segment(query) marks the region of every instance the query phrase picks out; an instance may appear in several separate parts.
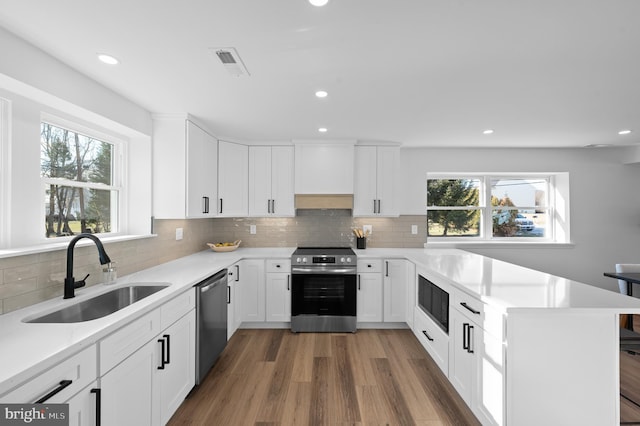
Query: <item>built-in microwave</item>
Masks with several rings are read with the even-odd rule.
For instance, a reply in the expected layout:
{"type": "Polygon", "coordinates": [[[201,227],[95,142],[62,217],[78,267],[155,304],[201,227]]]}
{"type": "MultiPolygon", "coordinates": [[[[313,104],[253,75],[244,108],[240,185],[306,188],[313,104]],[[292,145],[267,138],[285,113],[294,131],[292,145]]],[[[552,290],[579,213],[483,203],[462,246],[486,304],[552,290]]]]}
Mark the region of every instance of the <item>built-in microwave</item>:
{"type": "Polygon", "coordinates": [[[449,318],[449,293],[438,286],[421,275],[419,275],[418,284],[418,303],[421,309],[430,317],[448,334],[449,318]]]}

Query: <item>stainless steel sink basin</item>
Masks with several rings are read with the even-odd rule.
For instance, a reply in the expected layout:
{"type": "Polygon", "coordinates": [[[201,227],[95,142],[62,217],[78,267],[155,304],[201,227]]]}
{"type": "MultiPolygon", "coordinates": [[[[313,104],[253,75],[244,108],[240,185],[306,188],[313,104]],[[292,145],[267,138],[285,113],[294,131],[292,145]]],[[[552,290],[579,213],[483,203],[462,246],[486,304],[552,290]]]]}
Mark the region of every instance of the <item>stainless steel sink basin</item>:
{"type": "Polygon", "coordinates": [[[133,285],[118,288],[53,312],[37,317],[29,319],[25,319],[24,322],[31,323],[71,323],[88,321],[104,317],[128,306],[167,287],[168,284],[160,285],[133,285]]]}

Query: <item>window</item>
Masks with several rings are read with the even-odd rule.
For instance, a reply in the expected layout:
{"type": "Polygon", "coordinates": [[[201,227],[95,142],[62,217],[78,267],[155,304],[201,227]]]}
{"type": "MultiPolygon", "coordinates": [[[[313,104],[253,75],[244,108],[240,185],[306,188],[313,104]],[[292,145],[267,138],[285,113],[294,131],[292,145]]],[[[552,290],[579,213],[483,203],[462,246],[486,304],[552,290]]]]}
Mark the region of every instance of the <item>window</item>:
{"type": "Polygon", "coordinates": [[[555,174],[547,174],[519,176],[515,175],[434,175],[428,174],[427,179],[427,239],[436,240],[508,241],[556,241],[554,221],[554,190],[555,174]]]}
{"type": "Polygon", "coordinates": [[[117,173],[116,163],[114,159],[118,157],[118,145],[43,120],[41,124],[41,147],[40,164],[41,176],[44,186],[44,233],[47,238],[64,237],[82,232],[97,233],[113,233],[118,231],[118,211],[120,188],[115,185],[117,173]]]}

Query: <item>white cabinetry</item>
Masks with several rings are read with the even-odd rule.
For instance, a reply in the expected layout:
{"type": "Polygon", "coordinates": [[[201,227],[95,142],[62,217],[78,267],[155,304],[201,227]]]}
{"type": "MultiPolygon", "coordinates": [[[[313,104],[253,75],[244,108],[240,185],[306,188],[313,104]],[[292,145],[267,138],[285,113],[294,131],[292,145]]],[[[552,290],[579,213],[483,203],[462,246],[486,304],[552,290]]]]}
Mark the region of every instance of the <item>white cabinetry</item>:
{"type": "Polygon", "coordinates": [[[248,215],[248,147],[245,145],[223,141],[219,141],[218,146],[218,216],[225,217],[243,217],[248,215]]]}
{"type": "Polygon", "coordinates": [[[291,282],[291,263],[290,259],[270,259],[266,261],[266,322],[287,322],[291,321],[291,294],[290,290],[291,282]]]}
{"type": "Polygon", "coordinates": [[[102,406],[102,424],[135,425],[148,425],[165,424],[195,384],[195,293],[192,289],[139,319],[125,326],[104,339],[100,343],[100,358],[102,406]]]}
{"type": "Polygon", "coordinates": [[[410,262],[403,259],[388,259],[384,261],[383,281],[384,315],[384,322],[406,322],[407,314],[407,303],[408,271],[410,262]]]}
{"type": "Polygon", "coordinates": [[[295,216],[294,201],[294,146],[249,146],[249,216],[295,216]]]}
{"type": "Polygon", "coordinates": [[[399,216],[399,211],[397,197],[400,152],[399,147],[391,146],[355,146],[355,159],[354,216],[399,216]]]}
{"type": "Polygon", "coordinates": [[[504,349],[502,343],[502,324],[501,317],[481,302],[462,292],[454,290],[452,308],[450,309],[451,327],[451,335],[449,355],[449,380],[483,425],[502,425],[504,416],[504,349]]]}
{"type": "Polygon", "coordinates": [[[381,259],[373,259],[371,260],[359,260],[357,264],[358,281],[357,304],[357,322],[383,322],[383,291],[382,268],[382,263],[381,259]]]}
{"type": "Polygon", "coordinates": [[[236,296],[238,304],[236,304],[236,315],[239,315],[240,322],[265,322],[265,261],[262,259],[246,259],[238,262],[234,272],[235,274],[236,296]]]}
{"type": "Polygon", "coordinates": [[[154,116],[153,179],[153,210],[155,218],[166,219],[212,217],[216,215],[217,188],[217,140],[190,119],[187,114],[154,116]]]}
{"type": "Polygon", "coordinates": [[[237,330],[241,322],[240,318],[238,297],[237,282],[235,277],[240,275],[235,271],[239,270],[239,263],[236,263],[228,268],[228,280],[227,312],[227,339],[229,340],[237,330]]]}
{"type": "Polygon", "coordinates": [[[354,147],[355,141],[341,141],[337,143],[295,143],[295,194],[352,194],[354,188],[353,184],[354,180],[353,172],[354,162],[354,147]]]}
{"type": "Polygon", "coordinates": [[[0,396],[0,403],[10,403],[25,404],[38,402],[45,403],[69,403],[69,425],[90,425],[96,423],[96,410],[99,403],[99,392],[96,380],[97,376],[97,355],[96,346],[92,345],[42,373],[10,392],[0,396]]]}

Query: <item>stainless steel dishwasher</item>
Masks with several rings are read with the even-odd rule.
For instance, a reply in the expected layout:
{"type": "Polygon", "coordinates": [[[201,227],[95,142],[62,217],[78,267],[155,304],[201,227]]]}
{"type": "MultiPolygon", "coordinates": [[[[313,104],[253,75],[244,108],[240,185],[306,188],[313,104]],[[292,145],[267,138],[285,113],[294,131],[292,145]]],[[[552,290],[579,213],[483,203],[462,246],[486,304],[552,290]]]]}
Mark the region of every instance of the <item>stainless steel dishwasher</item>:
{"type": "Polygon", "coordinates": [[[196,311],[197,315],[196,336],[196,384],[200,384],[203,379],[214,364],[226,346],[227,340],[227,269],[224,269],[196,285],[196,311]]]}

